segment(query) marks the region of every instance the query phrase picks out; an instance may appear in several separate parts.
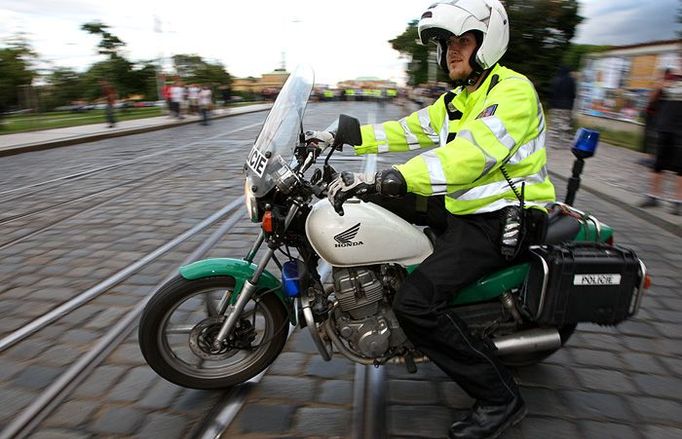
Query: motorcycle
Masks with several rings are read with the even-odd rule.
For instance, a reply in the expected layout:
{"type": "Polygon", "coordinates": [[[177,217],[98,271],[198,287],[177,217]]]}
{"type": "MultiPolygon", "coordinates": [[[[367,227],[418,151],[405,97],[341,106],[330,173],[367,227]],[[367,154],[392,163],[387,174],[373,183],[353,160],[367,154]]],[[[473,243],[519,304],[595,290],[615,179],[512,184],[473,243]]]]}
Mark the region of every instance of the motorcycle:
{"type": "MultiPolygon", "coordinates": [[[[344,203],[345,215],[340,216],[326,198],[327,186],[337,174],[328,161],[345,144],[361,144],[359,121],[341,114],[334,144],[325,151],[304,141],[302,119],[313,85],[313,71],[299,67],[288,79],[275,102],[245,162],[245,203],[251,221],[261,224],[261,231],[244,259],[221,258],[207,259],[182,267],[177,276],[159,289],[146,305],[139,324],[139,344],[146,361],[162,378],[185,387],[203,389],[223,388],[245,382],[265,370],[277,357],[287,341],[290,325],[307,329],[324,361],[337,353],[357,363],[379,366],[388,363],[402,363],[413,373],[418,362],[427,361],[406,338],[391,307],[392,300],[404,279],[433,251],[433,236],[378,205],[353,198],[344,203]],[[320,262],[331,265],[331,283],[321,277],[320,262]],[[272,261],[281,270],[279,278],[266,269],[272,261]],[[326,154],[323,167],[308,172],[326,154]]],[[[542,241],[531,246],[511,266],[486,276],[456,294],[450,304],[475,335],[487,340],[504,363],[519,366],[537,363],[561,348],[581,322],[615,325],[634,315],[649,281],[644,263],[630,250],[613,245],[613,228],[563,202],[550,206],[545,235],[542,241]]],[[[572,196],[580,183],[575,164],[572,196]]]]}

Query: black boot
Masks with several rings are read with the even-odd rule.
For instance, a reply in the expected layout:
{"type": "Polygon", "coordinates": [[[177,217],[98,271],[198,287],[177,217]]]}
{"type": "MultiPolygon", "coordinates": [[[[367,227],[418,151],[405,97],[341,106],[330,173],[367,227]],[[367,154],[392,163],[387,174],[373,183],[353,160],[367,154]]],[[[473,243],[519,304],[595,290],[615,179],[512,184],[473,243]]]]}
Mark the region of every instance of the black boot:
{"type": "Polygon", "coordinates": [[[520,396],[516,396],[513,400],[506,404],[496,405],[491,405],[479,403],[476,404],[470,416],[461,421],[456,422],[451,425],[448,436],[451,439],[493,439],[497,438],[507,429],[515,425],[523,419],[527,412],[524,401],[520,396]]]}

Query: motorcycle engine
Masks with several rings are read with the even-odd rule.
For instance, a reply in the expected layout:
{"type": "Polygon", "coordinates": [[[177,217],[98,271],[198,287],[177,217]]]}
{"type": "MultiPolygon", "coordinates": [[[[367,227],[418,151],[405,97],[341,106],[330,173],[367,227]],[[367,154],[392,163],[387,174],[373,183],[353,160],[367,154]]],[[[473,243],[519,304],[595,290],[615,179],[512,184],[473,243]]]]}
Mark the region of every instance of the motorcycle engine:
{"type": "Polygon", "coordinates": [[[336,310],[336,326],[340,335],[365,357],[374,358],[383,356],[391,347],[401,345],[406,339],[392,310],[385,299],[385,285],[378,278],[374,271],[368,268],[360,268],[335,268],[333,274],[336,296],[339,306],[336,310]]]}

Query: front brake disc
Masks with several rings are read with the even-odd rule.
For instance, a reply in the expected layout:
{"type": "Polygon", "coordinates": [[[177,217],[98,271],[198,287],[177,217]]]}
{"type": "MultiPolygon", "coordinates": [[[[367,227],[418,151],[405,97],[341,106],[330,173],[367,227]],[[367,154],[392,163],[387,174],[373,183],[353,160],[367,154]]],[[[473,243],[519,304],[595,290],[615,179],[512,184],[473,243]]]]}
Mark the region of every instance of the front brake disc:
{"type": "Polygon", "coordinates": [[[224,317],[210,317],[203,320],[196,325],[190,333],[189,340],[189,346],[193,353],[204,360],[220,361],[228,358],[234,355],[238,351],[231,346],[229,342],[224,342],[220,349],[215,349],[213,343],[224,321],[224,317]]]}

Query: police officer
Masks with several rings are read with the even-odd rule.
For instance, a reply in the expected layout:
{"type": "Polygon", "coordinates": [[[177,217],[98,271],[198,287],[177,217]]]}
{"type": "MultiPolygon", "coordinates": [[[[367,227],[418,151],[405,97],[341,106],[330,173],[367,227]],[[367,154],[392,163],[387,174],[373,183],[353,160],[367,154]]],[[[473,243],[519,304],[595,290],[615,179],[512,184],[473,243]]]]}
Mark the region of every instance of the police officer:
{"type": "MultiPolygon", "coordinates": [[[[555,200],[555,191],[546,171],[545,121],[541,105],[532,83],[524,76],[497,64],[507,49],[510,28],[506,11],[498,0],[454,0],[433,5],[421,15],[417,29],[422,43],[436,42],[439,65],[457,85],[455,89],[439,97],[433,104],[397,121],[361,126],[363,144],[354,148],[357,154],[408,151],[426,147],[436,147],[401,164],[372,175],[344,172],[330,184],[328,197],[336,208],[352,196],[377,194],[383,197],[402,197],[400,205],[416,202],[411,213],[402,208],[390,209],[413,222],[434,226],[438,234],[433,253],[406,279],[394,299],[393,308],[405,333],[418,350],[425,354],[477,401],[467,417],[453,423],[449,431],[450,438],[496,437],[526,416],[526,408],[512,375],[495,356],[490,343],[472,335],[463,321],[447,305],[453,294],[484,275],[512,263],[501,252],[502,235],[507,208],[519,206],[521,196],[526,208],[540,208],[555,200]],[[418,203],[420,197],[428,197],[428,203],[418,203]],[[525,189],[520,195],[522,181],[525,189]]],[[[309,137],[329,142],[331,134],[317,132],[309,137]]]]}

